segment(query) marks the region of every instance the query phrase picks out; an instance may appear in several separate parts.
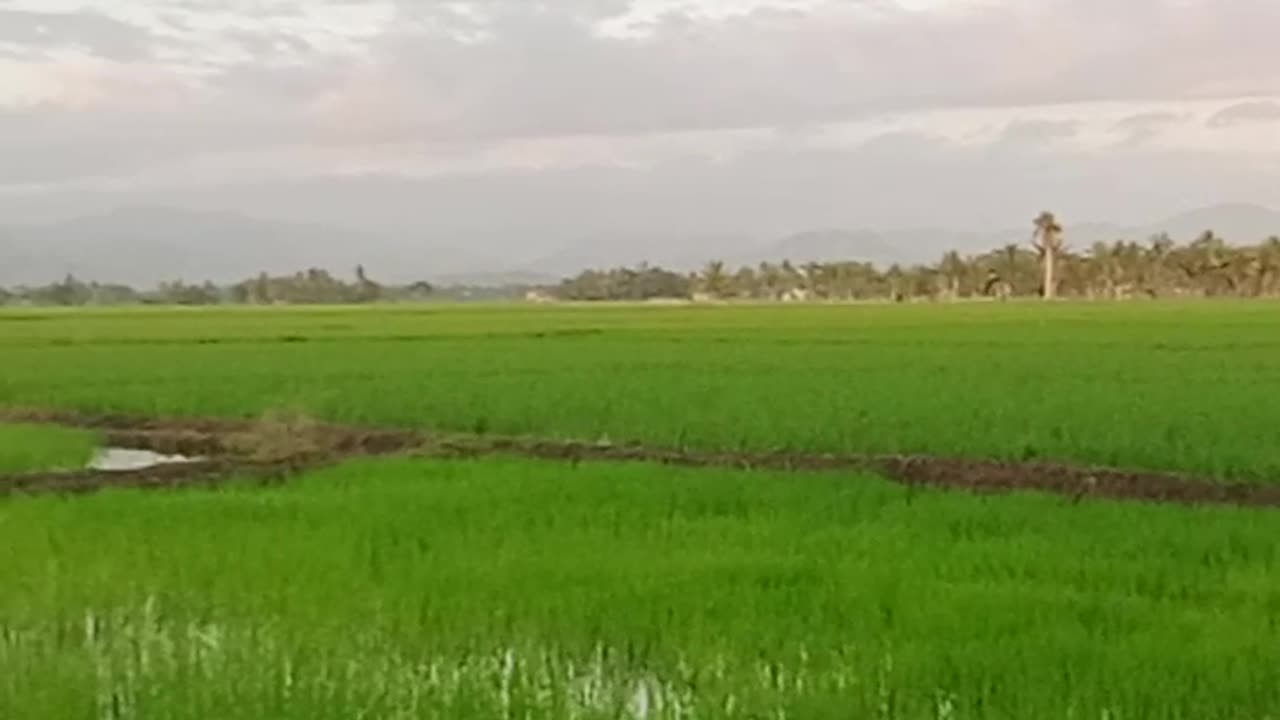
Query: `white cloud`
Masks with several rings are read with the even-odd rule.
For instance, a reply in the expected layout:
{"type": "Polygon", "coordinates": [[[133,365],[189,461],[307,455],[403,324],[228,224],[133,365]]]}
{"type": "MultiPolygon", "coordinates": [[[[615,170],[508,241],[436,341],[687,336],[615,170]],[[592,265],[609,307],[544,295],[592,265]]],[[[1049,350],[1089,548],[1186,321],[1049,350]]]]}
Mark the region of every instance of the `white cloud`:
{"type": "MultiPolygon", "coordinates": [[[[9,0],[10,21],[0,36],[0,188],[48,191],[71,188],[160,188],[373,173],[428,179],[590,170],[721,177],[707,167],[766,173],[777,164],[803,177],[793,158],[816,164],[858,156],[868,171],[842,167],[830,176],[857,188],[872,182],[869,169],[901,180],[903,197],[881,205],[908,207],[920,196],[907,189],[906,173],[970,174],[974,192],[1001,192],[1021,171],[1055,162],[1065,191],[1085,200],[1105,189],[1097,182],[1068,184],[1119,161],[1182,169],[1197,152],[1248,179],[1225,188],[1275,181],[1280,139],[1267,111],[1280,95],[1280,48],[1267,33],[1280,25],[1280,4],[1270,0],[607,0],[387,0],[9,0]]],[[[819,210],[791,195],[797,209],[819,210]]]]}

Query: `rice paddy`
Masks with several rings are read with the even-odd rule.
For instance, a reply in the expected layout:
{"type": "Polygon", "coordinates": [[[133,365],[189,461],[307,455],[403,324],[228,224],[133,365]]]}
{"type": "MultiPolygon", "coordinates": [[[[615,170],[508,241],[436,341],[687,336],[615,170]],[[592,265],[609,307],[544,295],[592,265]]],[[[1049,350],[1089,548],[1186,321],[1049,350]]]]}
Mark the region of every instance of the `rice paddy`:
{"type": "Polygon", "coordinates": [[[0,474],[60,469],[74,469],[83,467],[91,460],[97,445],[97,438],[91,433],[74,429],[20,424],[0,424],[0,474]]]}
{"type": "Polygon", "coordinates": [[[1059,459],[1267,480],[1280,478],[1280,450],[1272,429],[1280,426],[1280,385],[1280,305],[1262,302],[1213,304],[983,305],[884,307],[579,308],[136,311],[84,313],[11,313],[0,316],[0,405],[246,417],[282,407],[341,422],[497,433],[641,441],[666,447],[822,451],[916,452],[979,457],[1059,459]]]}
{"type": "MultiPolygon", "coordinates": [[[[1280,520],[1275,510],[1084,500],[1037,494],[982,496],[903,486],[865,472],[806,472],[501,458],[445,460],[405,457],[349,461],[267,486],[246,480],[208,489],[0,498],[0,718],[1274,718],[1280,711],[1280,520]]],[[[280,408],[324,421],[491,436],[520,435],[724,452],[894,453],[1069,462],[1184,472],[1263,485],[1279,481],[1280,373],[1280,307],[1265,303],[848,307],[363,309],[10,313],[0,315],[0,406],[159,416],[250,418],[280,408]]],[[[46,469],[44,461],[10,466],[5,473],[46,469]]]]}

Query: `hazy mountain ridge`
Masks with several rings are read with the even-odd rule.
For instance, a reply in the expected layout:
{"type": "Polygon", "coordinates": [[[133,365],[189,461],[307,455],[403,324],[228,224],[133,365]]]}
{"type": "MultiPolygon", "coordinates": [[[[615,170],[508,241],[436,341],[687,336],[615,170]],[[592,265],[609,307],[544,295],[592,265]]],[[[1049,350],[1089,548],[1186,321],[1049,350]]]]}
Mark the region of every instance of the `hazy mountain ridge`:
{"type": "Polygon", "coordinates": [[[221,212],[181,210],[159,207],[130,207],[49,224],[12,227],[0,230],[0,284],[10,285],[46,283],[71,274],[83,279],[146,286],[169,280],[233,282],[264,272],[277,276],[316,266],[341,274],[352,274],[357,265],[364,265],[371,275],[409,282],[448,272],[463,272],[493,262],[474,253],[342,228],[296,224],[221,212]]]}
{"type": "MultiPolygon", "coordinates": [[[[879,266],[933,262],[949,249],[968,255],[1030,240],[1030,226],[986,231],[967,231],[936,228],[884,230],[830,228],[797,232],[775,240],[742,234],[693,235],[618,232],[572,242],[532,263],[501,260],[498,248],[461,249],[469,236],[474,244],[495,245],[492,236],[461,235],[456,243],[447,245],[417,233],[370,232],[333,226],[291,223],[226,212],[185,210],[162,207],[129,207],[54,223],[0,228],[0,285],[43,284],[71,274],[84,279],[149,287],[166,280],[232,282],[263,272],[280,275],[315,266],[346,275],[362,263],[372,277],[389,282],[411,282],[424,279],[440,284],[485,285],[545,283],[586,269],[651,264],[685,272],[702,268],[708,261],[721,260],[732,267],[787,260],[797,263],[846,260],[871,262],[879,266]]],[[[1122,240],[1144,242],[1160,232],[1185,242],[1210,229],[1233,244],[1251,244],[1280,233],[1280,211],[1250,204],[1224,204],[1189,211],[1157,222],[1137,226],[1067,221],[1066,241],[1070,250],[1085,252],[1096,242],[1122,240]]]]}
{"type": "MultiPolygon", "coordinates": [[[[1030,219],[1025,227],[975,231],[923,227],[912,229],[883,230],[834,228],[798,232],[773,241],[754,240],[743,236],[735,238],[736,245],[724,243],[711,248],[697,239],[648,239],[632,248],[618,248],[593,242],[567,248],[535,265],[545,272],[568,274],[585,269],[637,264],[642,261],[680,271],[699,270],[712,260],[721,260],[731,267],[789,260],[795,264],[844,260],[867,262],[883,267],[893,264],[907,265],[934,262],[951,249],[965,255],[984,253],[1011,244],[1026,245],[1031,239],[1030,219]]],[[[1225,204],[1192,210],[1150,224],[1129,226],[1102,222],[1085,222],[1067,226],[1066,239],[1069,251],[1086,252],[1095,243],[1122,240],[1144,243],[1162,232],[1181,242],[1189,241],[1210,229],[1233,244],[1253,244],[1280,233],[1280,211],[1249,204],[1225,204]]]]}

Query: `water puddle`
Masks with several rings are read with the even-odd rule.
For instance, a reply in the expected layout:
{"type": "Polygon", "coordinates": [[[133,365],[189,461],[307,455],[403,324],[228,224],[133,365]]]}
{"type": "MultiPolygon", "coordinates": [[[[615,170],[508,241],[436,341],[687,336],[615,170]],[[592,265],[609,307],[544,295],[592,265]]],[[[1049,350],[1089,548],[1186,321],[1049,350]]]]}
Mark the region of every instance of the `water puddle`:
{"type": "Polygon", "coordinates": [[[118,448],[104,448],[99,450],[87,466],[89,470],[108,471],[132,471],[143,470],[159,466],[196,462],[201,459],[177,455],[166,455],[146,450],[141,450],[118,448]]]}

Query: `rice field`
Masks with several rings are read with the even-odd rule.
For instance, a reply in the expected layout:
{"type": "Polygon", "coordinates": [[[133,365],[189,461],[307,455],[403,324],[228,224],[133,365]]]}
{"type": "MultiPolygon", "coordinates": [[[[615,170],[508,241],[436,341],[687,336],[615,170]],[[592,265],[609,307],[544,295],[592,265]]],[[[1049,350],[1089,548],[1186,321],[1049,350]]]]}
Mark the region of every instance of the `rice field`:
{"type": "Polygon", "coordinates": [[[603,717],[1266,717],[1280,706],[1280,585],[1274,516],[1262,511],[1207,511],[1105,504],[1075,506],[1042,497],[980,498],[908,491],[873,478],[661,469],[643,465],[564,465],[497,460],[455,463],[390,460],[343,466],[273,490],[246,487],[207,493],[114,493],[68,502],[46,498],[11,503],[0,512],[9,558],[0,569],[1,608],[0,716],[25,717],[174,717],[603,717]],[[647,691],[648,715],[631,706],[647,691]]]}
{"type": "MultiPolygon", "coordinates": [[[[267,487],[244,481],[209,490],[109,491],[82,497],[0,497],[0,718],[887,718],[1196,718],[1280,718],[1280,516],[1273,510],[1088,501],[1034,494],[983,496],[909,488],[862,472],[801,473],[491,457],[451,461],[404,457],[348,462],[267,487]]],[[[1266,484],[1280,479],[1280,353],[1280,306],[1264,303],[932,306],[272,309],[0,313],[0,405],[159,415],[251,417],[279,409],[344,423],[610,441],[707,450],[893,452],[1066,461],[1179,471],[1266,484]]],[[[0,427],[0,463],[13,445],[0,427]]],[[[46,468],[30,461],[3,472],[46,468]]]]}
{"type": "Polygon", "coordinates": [[[512,308],[270,309],[92,312],[11,312],[0,314],[0,406],[64,407],[160,414],[247,416],[282,407],[341,422],[642,442],[669,447],[819,451],[915,452],[1014,459],[1047,458],[1265,480],[1280,479],[1280,403],[1267,401],[1280,393],[1280,305],[1266,302],[1219,303],[905,306],[512,308]]]}
{"type": "Polygon", "coordinates": [[[83,431],[63,428],[17,424],[0,424],[0,474],[60,469],[72,469],[84,467],[94,455],[98,442],[94,434],[83,431]]]}

